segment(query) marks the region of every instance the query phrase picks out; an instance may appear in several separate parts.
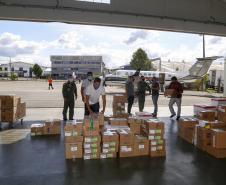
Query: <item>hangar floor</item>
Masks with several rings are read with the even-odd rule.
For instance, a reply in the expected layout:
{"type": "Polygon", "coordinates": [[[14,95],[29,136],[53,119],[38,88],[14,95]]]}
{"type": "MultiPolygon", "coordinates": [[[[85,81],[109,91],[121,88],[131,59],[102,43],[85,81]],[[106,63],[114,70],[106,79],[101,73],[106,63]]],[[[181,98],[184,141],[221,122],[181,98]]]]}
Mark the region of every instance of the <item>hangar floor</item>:
{"type": "MultiPolygon", "coordinates": [[[[167,158],[156,158],[142,157],[118,159],[90,160],[82,161],[84,160],[69,161],[65,160],[64,149],[64,144],[63,137],[38,137],[32,138],[27,133],[22,140],[11,144],[0,144],[0,185],[70,185],[81,184],[79,185],[95,184],[102,185],[100,184],[119,185],[123,184],[136,185],[140,184],[171,185],[180,185],[184,184],[193,185],[216,185],[225,184],[226,160],[222,160],[216,159],[201,151],[177,137],[177,122],[170,120],[167,118],[161,118],[166,124],[167,158]]],[[[33,121],[25,121],[24,126],[16,125],[16,128],[26,130],[33,121]]]]}

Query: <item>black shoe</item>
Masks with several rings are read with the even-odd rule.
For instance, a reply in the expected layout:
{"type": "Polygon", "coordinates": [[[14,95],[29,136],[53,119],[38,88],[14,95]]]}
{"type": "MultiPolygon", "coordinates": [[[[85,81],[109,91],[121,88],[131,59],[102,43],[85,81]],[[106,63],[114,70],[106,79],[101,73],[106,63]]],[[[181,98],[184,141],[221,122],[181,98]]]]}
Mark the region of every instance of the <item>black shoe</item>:
{"type": "Polygon", "coordinates": [[[69,120],[67,118],[63,118],[64,122],[65,121],[69,120]]]}
{"type": "Polygon", "coordinates": [[[152,113],[152,117],[155,118],[157,117],[157,114],[152,113]]]}
{"type": "Polygon", "coordinates": [[[180,118],[180,116],[177,116],[176,120],[178,121],[180,118]]]}
{"type": "Polygon", "coordinates": [[[176,115],[174,114],[169,117],[172,118],[176,115]]]}

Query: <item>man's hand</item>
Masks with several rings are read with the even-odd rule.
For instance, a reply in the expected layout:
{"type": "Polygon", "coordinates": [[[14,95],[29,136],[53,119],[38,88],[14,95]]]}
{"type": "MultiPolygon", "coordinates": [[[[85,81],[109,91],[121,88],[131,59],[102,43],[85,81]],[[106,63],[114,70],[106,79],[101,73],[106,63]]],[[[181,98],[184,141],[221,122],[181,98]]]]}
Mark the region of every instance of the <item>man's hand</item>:
{"type": "Polygon", "coordinates": [[[82,101],[85,102],[85,98],[86,97],[82,96],[82,101]]]}
{"type": "Polygon", "coordinates": [[[102,109],[101,114],[104,114],[105,110],[103,110],[102,109]]]}

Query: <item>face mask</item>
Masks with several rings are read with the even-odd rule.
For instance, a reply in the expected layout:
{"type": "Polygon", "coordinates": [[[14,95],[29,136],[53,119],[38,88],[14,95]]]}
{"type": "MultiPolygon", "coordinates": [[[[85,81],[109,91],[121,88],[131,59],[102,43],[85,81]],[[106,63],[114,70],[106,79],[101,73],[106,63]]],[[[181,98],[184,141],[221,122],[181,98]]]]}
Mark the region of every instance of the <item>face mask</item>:
{"type": "Polygon", "coordinates": [[[73,81],[73,79],[71,78],[68,80],[71,84],[73,81]]]}
{"type": "Polygon", "coordinates": [[[92,81],[93,77],[92,76],[88,76],[87,79],[90,81],[92,81]]]}
{"type": "Polygon", "coordinates": [[[95,84],[94,85],[94,89],[98,89],[100,85],[98,84],[99,85],[95,84]]]}

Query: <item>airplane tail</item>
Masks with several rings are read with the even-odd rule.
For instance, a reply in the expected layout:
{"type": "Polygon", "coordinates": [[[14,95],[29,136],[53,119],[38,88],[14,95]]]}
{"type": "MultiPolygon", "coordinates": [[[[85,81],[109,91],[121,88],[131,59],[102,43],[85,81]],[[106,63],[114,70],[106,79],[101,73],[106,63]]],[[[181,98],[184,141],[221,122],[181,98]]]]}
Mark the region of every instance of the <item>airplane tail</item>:
{"type": "Polygon", "coordinates": [[[179,80],[183,81],[186,80],[200,79],[207,74],[208,71],[213,61],[217,59],[221,58],[223,57],[217,56],[212,56],[214,57],[197,58],[197,60],[195,64],[193,64],[193,65],[189,70],[189,75],[181,78],[179,80]]]}

